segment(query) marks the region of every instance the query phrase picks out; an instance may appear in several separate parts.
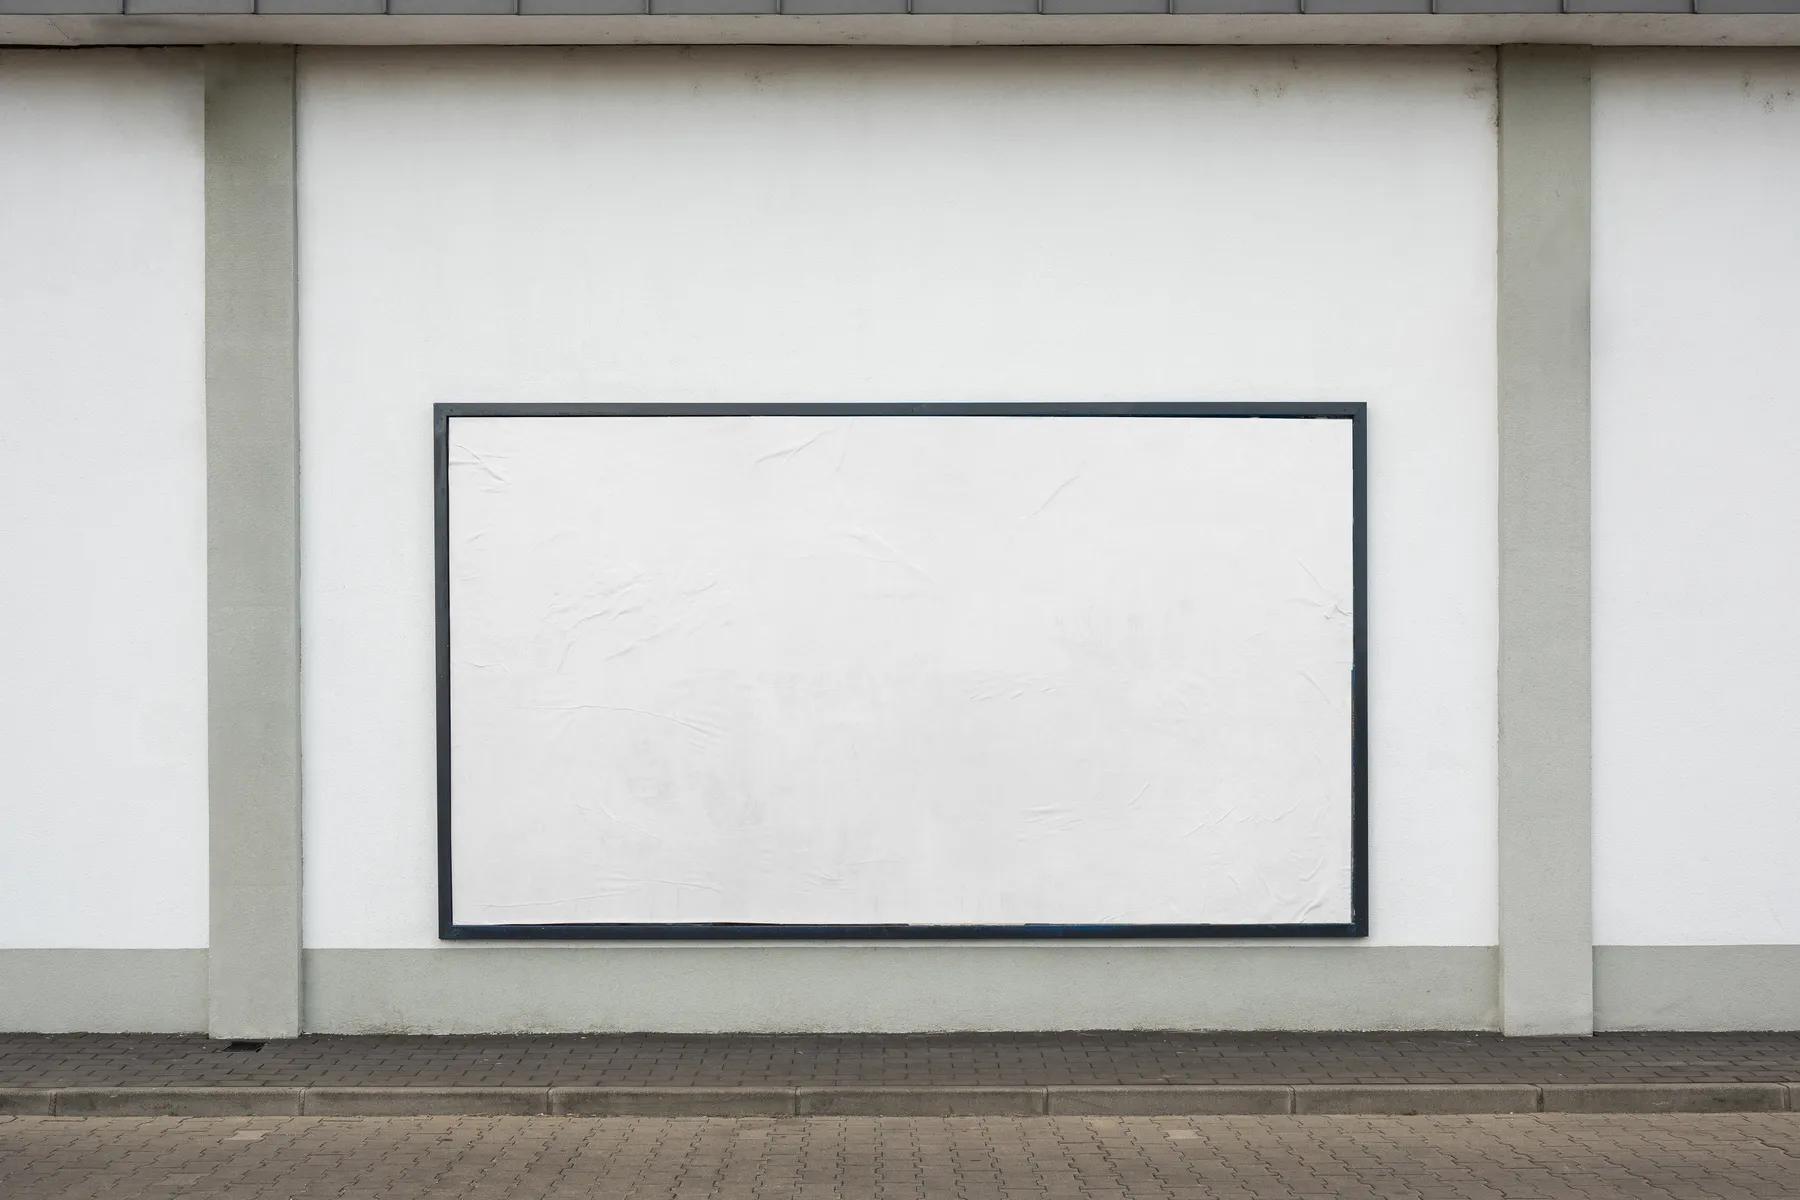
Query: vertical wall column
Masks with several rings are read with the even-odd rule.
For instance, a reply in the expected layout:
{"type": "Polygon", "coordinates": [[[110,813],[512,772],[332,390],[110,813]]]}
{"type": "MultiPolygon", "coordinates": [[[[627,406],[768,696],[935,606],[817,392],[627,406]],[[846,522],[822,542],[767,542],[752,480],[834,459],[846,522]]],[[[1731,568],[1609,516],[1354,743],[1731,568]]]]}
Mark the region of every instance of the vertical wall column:
{"type": "Polygon", "coordinates": [[[208,632],[210,851],[209,1033],[220,1038],[258,1039],[297,1035],[300,1027],[301,895],[298,586],[298,448],[296,379],[295,52],[292,47],[219,47],[205,50],[206,370],[208,505],[208,632]]]}
{"type": "Polygon", "coordinates": [[[1590,419],[1589,361],[1591,52],[1583,48],[1502,47],[1499,58],[1499,455],[1500,459],[1499,804],[1500,927],[1503,1029],[1510,1035],[1589,1034],[1593,1027],[1591,850],[1590,419]]]}

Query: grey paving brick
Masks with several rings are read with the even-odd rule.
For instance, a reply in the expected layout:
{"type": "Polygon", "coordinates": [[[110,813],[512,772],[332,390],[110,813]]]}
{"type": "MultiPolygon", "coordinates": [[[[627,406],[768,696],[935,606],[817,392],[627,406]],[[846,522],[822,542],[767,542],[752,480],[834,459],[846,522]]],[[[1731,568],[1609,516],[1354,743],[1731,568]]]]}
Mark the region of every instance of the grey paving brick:
{"type": "Polygon", "coordinates": [[[25,1088],[178,1086],[733,1087],[982,1085],[1004,1086],[1230,1085],[1237,1086],[1476,1083],[1786,1083],[1800,1081],[1800,1034],[1604,1034],[1589,1038],[1508,1039],[1488,1034],[1208,1034],[1108,1032],[1101,1033],[924,1035],[681,1035],[309,1036],[237,1051],[200,1036],[0,1034],[0,1086],[25,1088]]]}
{"type": "Polygon", "coordinates": [[[1800,1114],[1231,1117],[834,1118],[817,1120],[628,1118],[583,1120],[508,1117],[147,1119],[0,1117],[0,1194],[11,1200],[568,1200],[1285,1200],[1789,1200],[1800,1193],[1800,1114]]]}

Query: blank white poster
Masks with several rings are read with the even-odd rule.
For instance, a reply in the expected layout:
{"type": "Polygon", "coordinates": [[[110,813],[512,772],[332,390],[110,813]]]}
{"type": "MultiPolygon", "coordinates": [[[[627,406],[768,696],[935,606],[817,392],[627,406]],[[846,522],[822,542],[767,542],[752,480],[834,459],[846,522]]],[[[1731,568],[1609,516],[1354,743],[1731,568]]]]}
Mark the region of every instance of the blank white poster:
{"type": "Polygon", "coordinates": [[[896,925],[1336,924],[1352,920],[1354,571],[1352,422],[1344,418],[920,415],[451,416],[447,438],[452,915],[463,926],[629,923],[896,925]]]}

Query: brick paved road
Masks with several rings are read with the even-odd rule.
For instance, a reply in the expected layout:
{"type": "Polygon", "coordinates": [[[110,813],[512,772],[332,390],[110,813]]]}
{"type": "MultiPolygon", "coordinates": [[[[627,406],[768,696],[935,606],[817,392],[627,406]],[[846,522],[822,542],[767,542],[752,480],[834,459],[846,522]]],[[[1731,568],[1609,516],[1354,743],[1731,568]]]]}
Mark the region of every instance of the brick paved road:
{"type": "Polygon", "coordinates": [[[1800,1197],[1800,1113],[1720,1116],[1084,1118],[616,1119],[450,1118],[0,1119],[0,1194],[11,1200],[82,1198],[301,1198],[527,1200],[542,1198],[845,1200],[956,1197],[960,1200],[1285,1198],[1497,1200],[1800,1197]]]}
{"type": "Polygon", "coordinates": [[[986,1085],[1473,1083],[1800,1081],[1800,1034],[1615,1034],[1584,1038],[1509,1039],[1485,1034],[1291,1034],[1055,1033],[1051,1034],[694,1036],[636,1035],[449,1037],[319,1036],[269,1043],[257,1052],[234,1052],[202,1037],[157,1035],[0,1035],[0,1087],[257,1085],[318,1086],[733,1086],[977,1084],[986,1085]]]}

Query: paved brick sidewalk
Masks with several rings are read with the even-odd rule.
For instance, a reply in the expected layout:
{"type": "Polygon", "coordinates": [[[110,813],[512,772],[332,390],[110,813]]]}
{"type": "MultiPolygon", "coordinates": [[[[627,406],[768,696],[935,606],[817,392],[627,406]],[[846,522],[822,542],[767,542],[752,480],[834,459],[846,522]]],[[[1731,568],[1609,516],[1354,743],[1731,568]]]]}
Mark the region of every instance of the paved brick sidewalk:
{"type": "Polygon", "coordinates": [[[1493,1035],[1241,1035],[1074,1033],[986,1035],[364,1037],[324,1036],[268,1043],[250,1052],[198,1037],[86,1035],[0,1035],[0,1087],[286,1086],[293,1087],[548,1087],[1031,1086],[1153,1084],[1227,1085],[1800,1082],[1800,1034],[1601,1035],[1590,1039],[1508,1039],[1493,1035]]]}
{"type": "Polygon", "coordinates": [[[1800,1193],[1800,1114],[1722,1116],[1177,1118],[716,1120],[468,1118],[0,1119],[0,1193],[12,1200],[223,1198],[246,1200],[465,1198],[469,1200],[918,1200],[1179,1200],[1332,1197],[1338,1200],[1686,1200],[1709,1197],[1793,1197],[1800,1193]]]}

